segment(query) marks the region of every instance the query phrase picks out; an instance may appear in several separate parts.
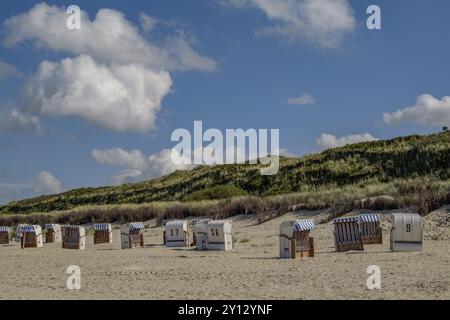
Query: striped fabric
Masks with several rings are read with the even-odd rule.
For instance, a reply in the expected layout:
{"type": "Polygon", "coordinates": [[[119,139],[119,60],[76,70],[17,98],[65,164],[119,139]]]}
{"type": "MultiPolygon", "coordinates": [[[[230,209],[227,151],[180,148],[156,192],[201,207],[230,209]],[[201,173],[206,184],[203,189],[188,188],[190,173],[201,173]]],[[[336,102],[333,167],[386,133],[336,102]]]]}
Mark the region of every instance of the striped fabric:
{"type": "Polygon", "coordinates": [[[81,227],[80,226],[64,225],[62,225],[61,228],[62,230],[66,229],[77,230],[81,227]]]}
{"type": "Polygon", "coordinates": [[[18,229],[18,233],[24,233],[31,232],[35,232],[35,230],[34,226],[30,225],[22,225],[24,226],[20,226],[20,232],[18,229]]]}
{"type": "Polygon", "coordinates": [[[212,221],[212,219],[194,219],[192,222],[193,226],[194,225],[199,223],[206,224],[212,221]]]}
{"type": "Polygon", "coordinates": [[[315,229],[316,227],[313,220],[297,220],[294,225],[294,230],[297,231],[309,231],[315,229]]]}
{"type": "Polygon", "coordinates": [[[376,213],[371,213],[373,214],[363,214],[359,215],[360,222],[368,223],[375,222],[380,222],[380,214],[376,213]]]}
{"type": "Polygon", "coordinates": [[[139,229],[143,229],[145,228],[143,223],[141,222],[133,222],[128,225],[130,225],[130,229],[132,230],[139,229]]]}
{"type": "Polygon", "coordinates": [[[93,224],[93,228],[96,232],[97,231],[109,230],[109,225],[105,223],[97,224],[99,223],[95,223],[93,224]]]}
{"type": "Polygon", "coordinates": [[[352,216],[354,217],[344,217],[336,218],[333,220],[333,224],[339,223],[352,222],[359,222],[359,217],[358,217],[352,216]]]}
{"type": "Polygon", "coordinates": [[[80,236],[78,231],[78,227],[76,226],[65,226],[65,231],[63,237],[63,242],[68,245],[71,246],[75,246],[79,245],[80,240],[80,236]]]}
{"type": "Polygon", "coordinates": [[[334,226],[335,239],[336,243],[341,244],[358,243],[361,239],[361,234],[359,222],[359,217],[340,217],[342,218],[337,218],[333,220],[334,226]]]}
{"type": "Polygon", "coordinates": [[[9,232],[9,227],[7,226],[0,226],[0,232],[9,232]]]}

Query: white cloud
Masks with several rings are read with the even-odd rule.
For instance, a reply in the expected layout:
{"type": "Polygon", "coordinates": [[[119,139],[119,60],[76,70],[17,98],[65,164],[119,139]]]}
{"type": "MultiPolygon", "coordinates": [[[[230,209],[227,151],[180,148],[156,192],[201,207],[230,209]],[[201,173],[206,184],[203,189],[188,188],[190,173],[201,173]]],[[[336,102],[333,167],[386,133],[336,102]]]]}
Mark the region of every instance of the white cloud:
{"type": "Polygon", "coordinates": [[[139,21],[142,29],[145,33],[149,33],[150,32],[154,29],[158,22],[158,19],[155,18],[148,15],[144,13],[141,13],[139,16],[139,21]]]}
{"type": "Polygon", "coordinates": [[[174,164],[171,157],[172,153],[172,149],[162,149],[159,153],[151,155],[148,158],[149,163],[148,170],[151,177],[163,176],[171,173],[177,170],[191,170],[196,166],[187,164],[186,165],[182,164],[178,165],[174,164]]]}
{"type": "Polygon", "coordinates": [[[19,199],[28,198],[33,196],[33,192],[32,188],[29,184],[9,183],[1,183],[0,181],[0,204],[5,204],[11,201],[17,200],[19,199]]]}
{"type": "Polygon", "coordinates": [[[120,184],[128,182],[132,182],[145,180],[162,176],[169,174],[177,170],[190,170],[194,168],[194,165],[174,164],[171,157],[172,149],[162,149],[159,153],[148,156],[144,155],[140,150],[126,150],[119,148],[115,148],[111,149],[101,150],[94,149],[91,154],[94,160],[101,164],[126,167],[113,177],[114,184],[120,184]]]}
{"type": "Polygon", "coordinates": [[[34,186],[34,192],[38,195],[45,195],[59,193],[63,191],[64,190],[60,181],[49,172],[45,171],[41,171],[36,178],[34,186]]]}
{"type": "Polygon", "coordinates": [[[4,183],[0,182],[0,204],[4,204],[13,201],[22,199],[26,199],[38,196],[44,195],[48,195],[63,192],[64,189],[60,181],[50,173],[46,171],[43,171],[36,175],[33,181],[28,182],[24,183],[4,183]]]}
{"type": "MultiPolygon", "coordinates": [[[[205,65],[199,64],[189,65],[190,60],[183,57],[184,52],[170,52],[162,46],[150,42],[140,34],[139,29],[124,17],[120,11],[109,9],[100,9],[97,13],[95,19],[91,21],[88,14],[84,11],[81,12],[81,30],[71,30],[66,27],[66,14],[64,8],[40,2],[28,11],[9,18],[3,24],[6,34],[4,45],[13,46],[28,40],[32,41],[39,47],[46,47],[54,50],[69,52],[76,55],[85,54],[92,56],[96,60],[101,62],[126,64],[133,63],[140,63],[157,70],[190,69],[210,70],[213,62],[211,58],[202,57],[205,65]]],[[[141,22],[150,32],[150,17],[141,15],[141,22]]]]}
{"type": "Polygon", "coordinates": [[[135,64],[109,66],[97,63],[89,56],[84,55],[74,58],[67,58],[57,63],[46,61],[42,62],[36,75],[30,79],[26,87],[26,93],[33,107],[38,110],[40,114],[56,116],[77,116],[111,129],[119,131],[127,130],[144,132],[153,128],[156,114],[160,109],[163,98],[169,93],[172,81],[168,72],[162,71],[155,72],[141,65],[135,64]]]}
{"type": "Polygon", "coordinates": [[[287,103],[291,105],[310,105],[315,103],[315,99],[309,94],[306,93],[299,97],[297,97],[291,98],[287,100],[287,103]]]}
{"type": "Polygon", "coordinates": [[[141,181],[151,177],[146,177],[143,173],[143,172],[139,170],[129,169],[123,169],[125,170],[121,170],[118,174],[114,176],[112,180],[113,184],[118,185],[126,183],[129,183],[141,181]]]}
{"type": "Polygon", "coordinates": [[[401,123],[413,123],[438,126],[443,125],[450,125],[450,96],[445,96],[440,100],[428,94],[423,94],[417,98],[416,104],[414,106],[405,108],[391,113],[383,113],[384,123],[391,125],[395,125],[401,123]]]}
{"type": "MultiPolygon", "coordinates": [[[[180,27],[157,43],[141,34],[139,28],[125,18],[120,11],[109,9],[102,9],[98,11],[95,19],[91,20],[86,12],[81,11],[81,30],[69,30],[66,26],[66,14],[64,8],[40,3],[28,11],[9,18],[3,24],[5,36],[4,44],[11,47],[23,42],[30,42],[41,48],[65,52],[73,55],[58,62],[42,61],[35,75],[28,80],[24,91],[26,96],[27,105],[21,113],[36,116],[76,116],[115,131],[126,131],[147,132],[155,128],[155,121],[164,99],[170,92],[172,85],[171,70],[190,70],[213,71],[216,67],[215,61],[196,52],[191,45],[192,41],[180,27]]],[[[141,27],[147,32],[151,32],[159,20],[142,13],[140,17],[141,27]]]]}
{"type": "Polygon", "coordinates": [[[339,138],[333,135],[329,134],[323,133],[316,141],[318,145],[325,149],[335,148],[345,146],[345,145],[371,141],[377,141],[378,139],[368,133],[349,135],[339,138]]]}
{"type": "Polygon", "coordinates": [[[173,59],[180,70],[188,70],[192,68],[204,71],[212,71],[216,69],[217,64],[215,60],[205,57],[199,54],[194,50],[190,44],[186,35],[182,32],[178,32],[178,34],[174,36],[168,37],[165,42],[165,47],[167,51],[173,58],[173,59]]]}
{"type": "Polygon", "coordinates": [[[0,60],[0,80],[2,80],[11,77],[17,77],[21,76],[21,72],[14,66],[0,60]]]}
{"type": "Polygon", "coordinates": [[[12,131],[16,132],[21,131],[28,131],[28,130],[36,132],[40,132],[40,121],[38,117],[33,115],[25,114],[21,113],[19,110],[13,109],[8,113],[4,114],[0,114],[0,131],[12,131]]]}
{"type": "MultiPolygon", "coordinates": [[[[163,176],[170,174],[177,170],[193,170],[198,165],[190,164],[183,164],[185,155],[179,155],[179,158],[174,162],[172,156],[172,149],[163,149],[158,153],[148,156],[141,151],[136,149],[132,150],[126,150],[119,148],[113,148],[103,150],[95,149],[91,152],[91,156],[97,162],[104,165],[119,166],[125,168],[113,177],[113,184],[119,184],[140,181],[163,176]]],[[[239,159],[243,162],[259,158],[256,154],[250,154],[236,147],[229,147],[224,151],[220,151],[217,157],[224,160],[220,163],[226,163],[226,158],[234,156],[235,160],[239,159]]],[[[188,163],[192,162],[195,154],[206,157],[213,155],[213,149],[206,147],[191,150],[191,158],[188,163]]],[[[271,152],[271,155],[276,155],[293,156],[285,149],[281,149],[271,152]]]]}
{"type": "Polygon", "coordinates": [[[128,151],[120,148],[115,148],[111,149],[103,150],[94,149],[91,154],[94,160],[101,164],[112,165],[117,165],[127,167],[136,170],[143,170],[147,167],[148,163],[148,159],[141,151],[136,149],[128,151]]]}
{"type": "Polygon", "coordinates": [[[304,40],[317,45],[325,47],[337,47],[345,35],[353,31],[355,27],[355,19],[353,15],[353,11],[347,0],[228,0],[219,0],[220,5],[226,5],[238,8],[249,7],[255,7],[264,12],[268,18],[272,21],[272,25],[262,29],[259,33],[265,35],[273,35],[280,36],[291,41],[304,40]]]}

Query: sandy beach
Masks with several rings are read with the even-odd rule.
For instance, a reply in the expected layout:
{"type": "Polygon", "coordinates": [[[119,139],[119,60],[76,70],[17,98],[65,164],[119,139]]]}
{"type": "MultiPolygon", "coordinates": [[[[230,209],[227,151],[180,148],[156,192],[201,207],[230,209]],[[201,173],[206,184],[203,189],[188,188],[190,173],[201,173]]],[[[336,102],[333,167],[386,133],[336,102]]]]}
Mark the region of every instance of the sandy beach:
{"type": "Polygon", "coordinates": [[[173,249],[165,248],[162,244],[162,227],[152,227],[152,221],[146,222],[150,226],[145,232],[145,248],[125,250],[120,249],[119,230],[114,228],[114,243],[94,246],[92,235],[87,235],[86,250],[63,250],[60,244],[44,244],[43,248],[21,250],[18,243],[0,246],[0,299],[450,299],[450,216],[448,208],[442,208],[424,218],[424,251],[411,253],[389,252],[389,214],[383,214],[383,245],[365,245],[365,252],[335,253],[331,223],[318,224],[324,216],[325,212],[293,212],[259,225],[255,216],[239,216],[233,218],[235,249],[231,252],[219,252],[197,251],[193,248],[173,249]],[[306,217],[312,217],[318,225],[311,235],[315,238],[316,257],[294,260],[279,260],[278,234],[281,221],[306,217]],[[66,267],[77,264],[81,269],[81,290],[68,290],[66,286],[66,267]],[[381,290],[369,290],[366,285],[368,276],[367,269],[369,265],[378,265],[381,270],[381,290]]]}

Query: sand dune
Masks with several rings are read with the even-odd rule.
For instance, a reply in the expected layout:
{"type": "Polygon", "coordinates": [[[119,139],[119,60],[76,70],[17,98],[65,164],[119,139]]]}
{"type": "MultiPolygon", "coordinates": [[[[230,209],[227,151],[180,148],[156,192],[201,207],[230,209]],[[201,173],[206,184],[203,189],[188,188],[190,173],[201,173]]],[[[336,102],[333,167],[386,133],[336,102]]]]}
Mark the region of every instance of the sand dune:
{"type": "Polygon", "coordinates": [[[0,247],[0,299],[212,299],[420,299],[450,299],[450,232],[448,208],[443,208],[426,217],[424,222],[425,238],[423,252],[395,253],[389,251],[388,215],[383,216],[384,245],[368,245],[365,252],[335,253],[333,244],[331,223],[319,224],[313,235],[315,239],[316,257],[299,260],[278,260],[278,232],[280,223],[285,220],[310,216],[318,223],[324,216],[325,212],[294,212],[257,226],[255,216],[241,216],[233,218],[234,228],[235,250],[231,252],[200,252],[193,249],[168,249],[162,246],[162,227],[148,228],[145,233],[146,248],[121,251],[119,241],[119,230],[114,230],[115,243],[95,246],[91,235],[87,237],[87,249],[83,251],[64,250],[58,245],[48,244],[44,248],[21,250],[18,244],[0,247]],[[81,269],[81,290],[67,290],[65,269],[70,265],[78,265],[81,269]],[[371,265],[377,265],[381,268],[382,290],[367,290],[367,267],[371,265]]]}

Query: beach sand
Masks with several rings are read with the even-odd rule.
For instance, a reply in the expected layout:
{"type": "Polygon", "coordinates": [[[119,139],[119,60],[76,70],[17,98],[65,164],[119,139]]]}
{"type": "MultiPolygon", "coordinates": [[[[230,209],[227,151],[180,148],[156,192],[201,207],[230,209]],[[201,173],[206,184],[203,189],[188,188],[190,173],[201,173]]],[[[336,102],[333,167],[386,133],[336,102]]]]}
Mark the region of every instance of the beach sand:
{"type": "Polygon", "coordinates": [[[424,218],[424,244],[422,252],[389,252],[389,214],[383,215],[383,245],[365,245],[365,252],[335,253],[331,223],[319,224],[312,234],[315,240],[315,257],[292,260],[279,260],[279,226],[282,221],[299,218],[312,217],[318,224],[325,216],[324,212],[309,212],[301,211],[287,214],[257,226],[255,216],[239,216],[233,218],[235,249],[230,252],[197,251],[192,248],[170,249],[162,245],[162,227],[149,227],[145,233],[146,248],[120,250],[119,229],[114,229],[114,243],[93,246],[92,234],[87,237],[86,250],[66,250],[61,248],[61,244],[44,244],[43,248],[21,250],[18,243],[0,246],[0,299],[450,299],[450,216],[448,208],[442,208],[424,218]],[[69,290],[66,286],[66,268],[72,264],[81,268],[81,290],[69,290]],[[378,265],[381,270],[381,290],[368,290],[366,283],[368,277],[367,268],[371,265],[378,265]]]}

